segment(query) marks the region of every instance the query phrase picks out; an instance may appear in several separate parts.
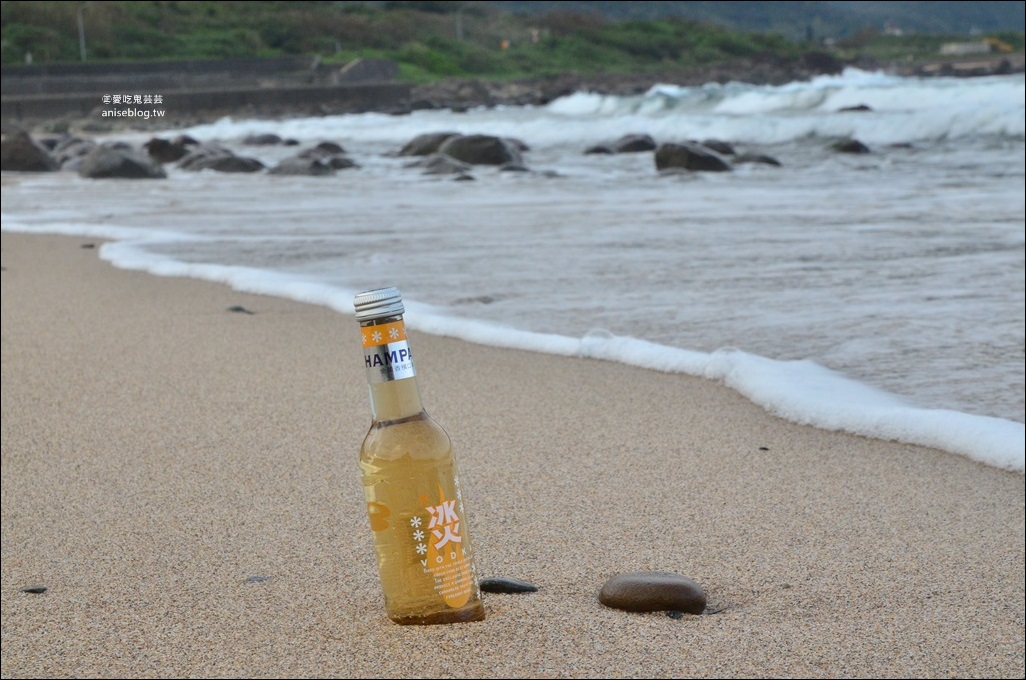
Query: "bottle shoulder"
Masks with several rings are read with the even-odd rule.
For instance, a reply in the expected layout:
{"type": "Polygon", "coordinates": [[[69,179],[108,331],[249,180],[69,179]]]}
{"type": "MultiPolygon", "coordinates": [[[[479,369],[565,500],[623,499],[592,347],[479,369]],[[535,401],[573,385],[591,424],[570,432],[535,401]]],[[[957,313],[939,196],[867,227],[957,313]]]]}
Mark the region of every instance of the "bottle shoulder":
{"type": "Polygon", "coordinates": [[[452,454],[451,440],[445,430],[432,418],[425,411],[415,415],[395,420],[376,421],[371,424],[361,447],[361,460],[394,460],[406,457],[413,459],[440,460],[451,458],[452,454]]]}

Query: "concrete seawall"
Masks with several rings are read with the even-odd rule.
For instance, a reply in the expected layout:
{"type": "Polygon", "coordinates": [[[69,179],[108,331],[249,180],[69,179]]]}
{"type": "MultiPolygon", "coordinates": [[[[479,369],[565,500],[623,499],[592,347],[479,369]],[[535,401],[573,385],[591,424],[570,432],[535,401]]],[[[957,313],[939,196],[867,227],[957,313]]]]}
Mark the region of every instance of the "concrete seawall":
{"type": "Polygon", "coordinates": [[[33,125],[48,121],[86,118],[95,121],[167,120],[171,122],[213,115],[244,114],[270,117],[299,113],[311,115],[399,109],[410,100],[411,85],[374,77],[374,68],[355,69],[368,77],[353,77],[354,69],[339,69],[337,65],[325,66],[304,57],[270,59],[238,59],[177,62],[17,65],[2,68],[2,104],[0,114],[4,129],[33,125]],[[122,103],[126,96],[144,98],[143,102],[122,103]],[[123,116],[127,109],[135,109],[136,117],[123,116]]]}
{"type": "MultiPolygon", "coordinates": [[[[3,96],[0,117],[5,127],[14,124],[30,124],[53,119],[69,118],[96,118],[98,122],[104,120],[103,112],[133,109],[140,111],[162,110],[161,119],[174,120],[218,113],[244,112],[248,114],[276,116],[297,112],[316,114],[344,113],[398,108],[410,98],[410,85],[395,83],[367,83],[361,84],[322,86],[223,88],[202,90],[180,90],[161,93],[162,102],[138,105],[106,104],[103,99],[104,91],[88,94],[60,94],[3,96]]],[[[132,90],[132,95],[145,92],[132,90]]]]}

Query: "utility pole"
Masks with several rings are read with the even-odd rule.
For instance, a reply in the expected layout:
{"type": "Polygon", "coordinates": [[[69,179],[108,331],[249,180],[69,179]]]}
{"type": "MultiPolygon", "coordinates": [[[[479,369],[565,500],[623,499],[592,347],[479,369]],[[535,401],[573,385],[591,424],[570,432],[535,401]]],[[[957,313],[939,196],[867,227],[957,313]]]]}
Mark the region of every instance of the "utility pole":
{"type": "Polygon", "coordinates": [[[86,53],[84,22],[83,14],[89,2],[79,4],[77,11],[77,19],[80,54],[80,58],[82,62],[85,62],[87,58],[86,53]]]}

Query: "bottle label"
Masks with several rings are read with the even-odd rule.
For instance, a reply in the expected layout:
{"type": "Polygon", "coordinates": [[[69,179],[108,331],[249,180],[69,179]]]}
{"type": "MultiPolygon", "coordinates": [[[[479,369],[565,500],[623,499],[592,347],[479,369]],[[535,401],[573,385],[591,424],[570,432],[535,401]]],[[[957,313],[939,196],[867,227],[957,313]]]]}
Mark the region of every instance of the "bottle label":
{"type": "Polygon", "coordinates": [[[384,324],[361,327],[367,377],[369,383],[378,383],[414,377],[415,373],[413,359],[408,343],[403,320],[384,324]]]}
{"type": "Polygon", "coordinates": [[[474,562],[465,520],[465,514],[458,476],[454,476],[449,484],[442,481],[430,482],[421,475],[415,480],[411,478],[412,486],[421,490],[406,512],[398,509],[405,502],[409,503],[411,487],[394,494],[393,486],[407,486],[390,484],[384,489],[367,489],[370,524],[381,553],[382,547],[391,557],[381,564],[383,585],[386,591],[401,590],[404,594],[398,598],[441,601],[447,608],[458,609],[480,595],[474,562]],[[393,504],[386,502],[393,499],[400,502],[393,504]],[[445,487],[450,487],[450,494],[446,494],[445,487]]]}
{"type": "Polygon", "coordinates": [[[440,484],[438,488],[438,502],[428,501],[421,512],[410,517],[408,530],[423,574],[431,577],[435,591],[450,608],[461,608],[478,592],[475,572],[469,545],[465,539],[462,496],[457,477],[454,481],[456,493],[454,498],[447,499],[440,484]]]}

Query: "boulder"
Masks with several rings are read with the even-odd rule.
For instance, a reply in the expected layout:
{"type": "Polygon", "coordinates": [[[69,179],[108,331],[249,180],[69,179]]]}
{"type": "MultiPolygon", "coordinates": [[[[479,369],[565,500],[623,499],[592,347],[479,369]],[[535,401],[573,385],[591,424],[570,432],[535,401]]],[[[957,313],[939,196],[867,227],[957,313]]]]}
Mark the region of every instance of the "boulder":
{"type": "Polygon", "coordinates": [[[7,171],[30,172],[51,172],[59,169],[59,164],[43,146],[34,141],[27,132],[19,132],[5,138],[0,145],[0,169],[7,171]]]}
{"type": "Polygon", "coordinates": [[[607,155],[615,153],[613,149],[607,145],[603,144],[599,144],[587,148],[584,152],[586,154],[602,154],[607,155]]]}
{"type": "Polygon", "coordinates": [[[447,155],[439,153],[435,153],[422,159],[408,163],[403,167],[414,168],[421,168],[424,174],[438,175],[445,174],[466,174],[471,170],[471,166],[465,163],[458,161],[447,155]]]}
{"type": "Polygon", "coordinates": [[[674,143],[663,143],[656,150],[654,155],[656,168],[661,171],[668,169],[678,168],[695,171],[730,171],[731,167],[725,160],[712,150],[699,144],[689,143],[678,144],[674,143]]]}
{"type": "Polygon", "coordinates": [[[449,139],[458,135],[458,133],[452,132],[439,132],[437,133],[427,133],[419,135],[407,143],[399,152],[399,156],[427,156],[436,153],[441,145],[449,139]]]}
{"type": "Polygon", "coordinates": [[[649,134],[630,134],[622,137],[614,142],[610,145],[613,151],[617,153],[630,153],[650,151],[654,150],[658,147],[655,141],[649,134]]]}
{"type": "Polygon", "coordinates": [[[834,150],[842,153],[861,154],[865,154],[870,153],[870,149],[860,141],[853,139],[835,142],[832,146],[834,150]]]}
{"type": "Polygon", "coordinates": [[[721,140],[713,139],[706,139],[701,142],[702,145],[722,155],[732,156],[736,154],[736,151],[732,144],[721,140]]]}
{"type": "Polygon", "coordinates": [[[166,178],[166,174],[162,168],[151,160],[149,156],[133,149],[119,148],[108,146],[99,146],[83,158],[77,172],[83,177],[93,178],[157,179],[166,178]]]}
{"type": "Polygon", "coordinates": [[[199,145],[194,148],[178,162],[179,169],[190,171],[204,169],[204,165],[211,159],[215,157],[232,156],[232,152],[222,147],[214,145],[199,145]]]}
{"type": "Polygon", "coordinates": [[[283,144],[284,140],[279,135],[272,133],[265,133],[261,134],[252,134],[245,137],[241,142],[245,145],[276,145],[283,144]]]}
{"type": "Polygon", "coordinates": [[[438,151],[460,161],[474,165],[501,165],[512,162],[518,163],[522,162],[519,151],[507,141],[498,137],[487,135],[462,135],[449,138],[439,147],[438,151]]]}
{"type": "Polygon", "coordinates": [[[187,170],[196,171],[207,169],[218,172],[231,173],[246,173],[259,172],[267,167],[260,161],[250,157],[242,157],[231,154],[209,156],[191,165],[187,170]]]}
{"type": "Polygon", "coordinates": [[[58,143],[54,149],[54,155],[61,168],[61,169],[77,171],[82,159],[97,147],[96,142],[90,139],[86,139],[78,137],[69,136],[58,143]]]}
{"type": "Polygon", "coordinates": [[[774,157],[763,154],[747,152],[736,156],[732,159],[735,165],[748,163],[772,165],[773,166],[781,166],[781,163],[774,157]]]}
{"type": "Polygon", "coordinates": [[[224,147],[200,145],[193,149],[179,161],[178,168],[187,171],[213,170],[217,172],[234,173],[248,173],[261,171],[266,167],[262,162],[254,158],[238,156],[224,147]]]}
{"type": "Polygon", "coordinates": [[[269,174],[276,175],[309,176],[324,176],[334,174],[335,170],[331,164],[320,158],[302,158],[298,156],[293,156],[282,160],[274,167],[269,170],[269,174]]]}
{"type": "Polygon", "coordinates": [[[317,144],[313,149],[317,150],[323,153],[336,154],[345,154],[346,152],[342,146],[334,142],[324,141],[317,144]]]}
{"type": "Polygon", "coordinates": [[[188,154],[189,150],[185,144],[172,142],[166,139],[153,137],[144,146],[152,160],[162,164],[167,163],[172,163],[178,161],[188,154]]]}
{"type": "Polygon", "coordinates": [[[329,142],[323,142],[313,147],[302,151],[297,154],[295,158],[311,160],[319,160],[325,163],[333,169],[338,169],[359,168],[359,164],[345,156],[344,149],[339,145],[329,142]]]}

